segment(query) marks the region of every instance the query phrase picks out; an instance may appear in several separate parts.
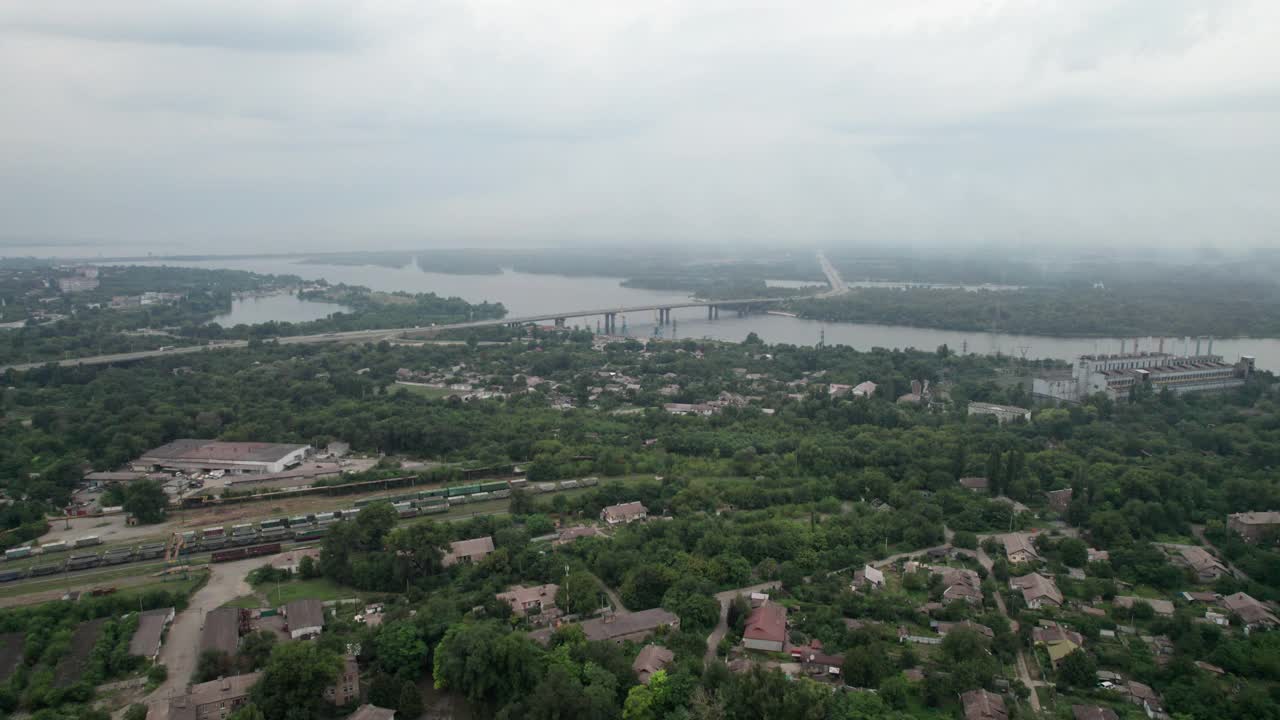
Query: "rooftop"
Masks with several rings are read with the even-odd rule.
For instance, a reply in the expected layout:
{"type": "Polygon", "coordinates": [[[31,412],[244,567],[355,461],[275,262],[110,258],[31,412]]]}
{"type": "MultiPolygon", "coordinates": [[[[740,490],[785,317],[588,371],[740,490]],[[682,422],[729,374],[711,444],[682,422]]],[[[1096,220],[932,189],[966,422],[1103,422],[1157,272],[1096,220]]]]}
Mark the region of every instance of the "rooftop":
{"type": "Polygon", "coordinates": [[[324,627],[324,612],[322,603],[318,600],[313,598],[308,598],[288,602],[284,609],[291,630],[313,627],[324,627]]]}
{"type": "Polygon", "coordinates": [[[1277,618],[1269,608],[1251,596],[1243,592],[1237,592],[1222,599],[1223,606],[1237,614],[1248,624],[1277,624],[1277,618]]]}
{"type": "Polygon", "coordinates": [[[174,616],[174,607],[151,610],[140,613],[137,627],[130,641],[129,654],[144,657],[151,657],[158,651],[161,641],[163,630],[168,621],[174,616]]]}
{"type": "Polygon", "coordinates": [[[777,642],[786,642],[786,611],[783,606],[771,603],[767,603],[753,610],[747,620],[743,634],[743,638],[777,642]]]}
{"type": "Polygon", "coordinates": [[[450,543],[450,550],[444,554],[442,562],[445,566],[453,565],[460,558],[472,558],[478,556],[482,558],[493,552],[494,544],[491,536],[458,541],[450,543]]]}
{"type": "MultiPolygon", "coordinates": [[[[662,626],[679,626],[679,617],[661,608],[655,608],[636,612],[617,612],[604,617],[590,619],[579,624],[588,640],[595,641],[610,640],[641,632],[650,632],[662,626]]],[[[553,631],[551,627],[529,633],[531,638],[544,643],[548,641],[553,631]]]]}
{"type": "Polygon", "coordinates": [[[360,706],[357,710],[347,717],[347,720],[394,720],[396,711],[391,709],[383,708],[369,704],[360,706]]]}
{"type": "Polygon", "coordinates": [[[1253,511],[1228,515],[1229,519],[1248,525],[1269,525],[1280,524],[1280,511],[1253,511]]]}
{"type": "Polygon", "coordinates": [[[238,609],[224,607],[210,611],[206,614],[204,627],[201,634],[200,647],[201,652],[209,650],[217,650],[230,655],[235,654],[238,644],[238,609]]]}
{"type": "Polygon", "coordinates": [[[1001,697],[983,689],[977,689],[965,693],[961,695],[966,720],[1007,720],[1008,714],[1003,701],[1001,697]]]}
{"type": "Polygon", "coordinates": [[[250,690],[259,680],[261,673],[256,672],[228,677],[192,685],[188,694],[188,698],[191,704],[197,706],[228,699],[242,697],[248,694],[250,690]]]}
{"type": "Polygon", "coordinates": [[[1029,601],[1035,598],[1048,598],[1060,605],[1063,601],[1063,597],[1060,591],[1052,580],[1038,573],[1031,573],[1026,575],[1015,578],[1011,581],[1014,588],[1022,590],[1025,599],[1029,601]]]}
{"type": "Polygon", "coordinates": [[[306,445],[251,442],[228,442],[194,439],[179,439],[144,453],[142,458],[149,459],[180,461],[198,461],[203,460],[256,462],[273,463],[281,460],[291,453],[306,448],[306,445]]]}

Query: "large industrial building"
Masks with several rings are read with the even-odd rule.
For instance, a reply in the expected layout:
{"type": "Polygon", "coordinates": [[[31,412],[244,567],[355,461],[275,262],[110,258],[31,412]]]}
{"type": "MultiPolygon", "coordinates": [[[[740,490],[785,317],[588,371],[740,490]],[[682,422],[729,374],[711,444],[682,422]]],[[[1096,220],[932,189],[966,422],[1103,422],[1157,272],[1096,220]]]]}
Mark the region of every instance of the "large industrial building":
{"type": "Polygon", "coordinates": [[[1078,402],[1094,394],[1102,393],[1113,399],[1126,399],[1134,388],[1145,385],[1157,393],[1165,389],[1178,393],[1228,390],[1243,385],[1254,369],[1254,358],[1246,355],[1236,364],[1225,363],[1221,356],[1211,354],[1188,356],[1181,356],[1160,352],[1138,352],[1109,355],[1084,355],[1079,357],[1071,370],[1049,373],[1033,379],[1033,395],[1041,399],[1078,402]]]}
{"type": "Polygon", "coordinates": [[[252,442],[228,442],[194,439],[179,439],[147,452],[132,463],[134,470],[143,471],[157,470],[191,472],[207,472],[220,470],[233,474],[248,474],[279,473],[302,463],[312,449],[309,445],[283,444],[252,442]]]}

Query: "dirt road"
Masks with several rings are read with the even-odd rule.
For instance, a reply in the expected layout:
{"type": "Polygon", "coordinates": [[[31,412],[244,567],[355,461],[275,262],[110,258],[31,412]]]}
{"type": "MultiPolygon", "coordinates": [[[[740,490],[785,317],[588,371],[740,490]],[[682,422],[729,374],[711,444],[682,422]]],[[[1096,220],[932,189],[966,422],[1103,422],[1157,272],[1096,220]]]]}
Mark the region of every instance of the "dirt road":
{"type": "Polygon", "coordinates": [[[270,558],[251,558],[240,561],[210,566],[211,576],[205,585],[193,595],[187,608],[177,616],[171,625],[158,660],[168,668],[168,679],[143,700],[148,704],[167,699],[173,695],[183,693],[195,670],[199,655],[199,642],[205,614],[236,598],[253,592],[245,579],[250,571],[270,560],[270,558]]]}
{"type": "Polygon", "coordinates": [[[720,614],[719,621],[716,627],[708,637],[704,663],[709,664],[716,656],[716,650],[720,642],[728,632],[727,617],[729,607],[733,599],[739,594],[746,595],[778,587],[781,583],[774,581],[726,591],[716,594],[716,598],[720,605],[720,614]]]}

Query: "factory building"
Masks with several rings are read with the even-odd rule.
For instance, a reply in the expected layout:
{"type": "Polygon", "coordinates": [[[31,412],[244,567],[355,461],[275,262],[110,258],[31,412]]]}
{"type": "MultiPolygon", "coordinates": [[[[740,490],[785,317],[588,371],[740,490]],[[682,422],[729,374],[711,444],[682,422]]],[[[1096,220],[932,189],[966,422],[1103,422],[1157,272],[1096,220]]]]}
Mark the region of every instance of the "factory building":
{"type": "Polygon", "coordinates": [[[1033,395],[1040,399],[1077,402],[1101,392],[1114,400],[1127,398],[1136,387],[1146,386],[1156,393],[1166,389],[1174,393],[1222,391],[1242,386],[1254,369],[1254,358],[1246,355],[1236,364],[1226,363],[1221,356],[1211,354],[1212,346],[1210,341],[1210,354],[1179,356],[1162,352],[1139,352],[1104,355],[1083,355],[1078,358],[1070,371],[1056,371],[1034,378],[1033,395]]]}
{"type": "Polygon", "coordinates": [[[132,462],[133,470],[152,471],[157,470],[191,472],[206,472],[220,470],[233,474],[250,474],[279,473],[301,464],[311,451],[310,445],[283,444],[250,442],[227,442],[192,439],[181,439],[151,450],[132,462]]]}

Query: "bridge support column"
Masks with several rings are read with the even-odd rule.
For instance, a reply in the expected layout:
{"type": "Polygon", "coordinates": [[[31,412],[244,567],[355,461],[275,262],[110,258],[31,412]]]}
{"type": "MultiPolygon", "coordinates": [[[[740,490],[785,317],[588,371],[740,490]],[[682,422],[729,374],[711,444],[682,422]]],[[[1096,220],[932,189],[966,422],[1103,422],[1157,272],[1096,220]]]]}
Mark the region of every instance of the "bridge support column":
{"type": "Polygon", "coordinates": [[[719,306],[712,306],[711,311],[712,309],[713,315],[713,319],[718,319],[719,315],[719,306]]]}
{"type": "Polygon", "coordinates": [[[566,318],[562,317],[554,318],[554,326],[558,328],[564,328],[566,325],[566,318]]]}
{"type": "Polygon", "coordinates": [[[604,316],[605,321],[604,326],[604,331],[606,335],[613,335],[616,328],[616,313],[606,313],[604,316]]]}

